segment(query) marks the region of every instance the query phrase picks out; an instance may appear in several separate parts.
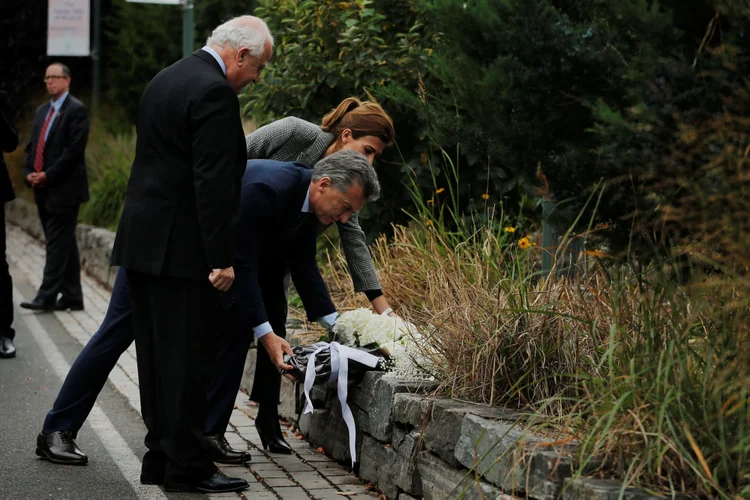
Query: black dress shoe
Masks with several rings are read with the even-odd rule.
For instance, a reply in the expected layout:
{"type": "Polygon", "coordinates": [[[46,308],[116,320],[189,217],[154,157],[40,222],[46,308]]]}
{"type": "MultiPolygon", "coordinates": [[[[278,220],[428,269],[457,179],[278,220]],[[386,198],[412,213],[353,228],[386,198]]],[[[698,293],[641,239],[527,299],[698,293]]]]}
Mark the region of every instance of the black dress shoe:
{"type": "Polygon", "coordinates": [[[233,492],[243,490],[249,486],[246,480],[239,478],[232,478],[228,477],[221,472],[217,470],[212,476],[196,483],[165,482],[164,486],[164,490],[170,492],[199,492],[210,493],[233,492]]]}
{"type": "Polygon", "coordinates": [[[12,358],[16,356],[16,349],[13,340],[7,337],[0,337],[0,358],[12,358]]]}
{"type": "Polygon", "coordinates": [[[55,310],[62,311],[60,310],[80,311],[84,309],[83,301],[74,301],[61,297],[57,302],[55,306],[55,310]]]}
{"type": "Polygon", "coordinates": [[[258,414],[255,420],[255,426],[258,432],[263,448],[273,453],[287,454],[291,454],[292,450],[290,445],[284,440],[281,432],[278,415],[278,407],[275,405],[265,405],[261,404],[258,414]]]}
{"type": "Polygon", "coordinates": [[[165,483],[166,461],[166,456],[162,453],[155,452],[149,449],[143,457],[140,479],[141,484],[154,485],[161,485],[165,483]]]}
{"type": "Polygon", "coordinates": [[[231,448],[231,447],[223,434],[215,434],[213,435],[204,435],[202,439],[203,448],[207,456],[211,461],[224,464],[240,464],[251,460],[250,453],[231,448]]]}
{"type": "Polygon", "coordinates": [[[41,311],[50,311],[54,310],[56,305],[54,302],[44,301],[40,299],[36,298],[31,301],[25,301],[20,303],[20,307],[27,309],[41,311]]]}
{"type": "Polygon", "coordinates": [[[85,465],[88,461],[87,457],[77,446],[74,440],[75,436],[73,432],[69,431],[58,431],[45,435],[41,432],[37,438],[37,442],[36,455],[54,463],[69,465],[85,465]]]}

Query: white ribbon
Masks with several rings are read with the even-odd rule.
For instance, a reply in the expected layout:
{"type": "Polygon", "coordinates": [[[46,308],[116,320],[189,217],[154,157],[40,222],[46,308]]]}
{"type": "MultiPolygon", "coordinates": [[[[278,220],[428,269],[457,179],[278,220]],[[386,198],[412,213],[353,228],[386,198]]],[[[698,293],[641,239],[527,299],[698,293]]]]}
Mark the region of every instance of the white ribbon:
{"type": "Polygon", "coordinates": [[[341,405],[342,415],[348,428],[350,453],[353,467],[356,460],[356,429],[352,413],[347,403],[348,360],[353,360],[373,368],[378,364],[379,357],[362,351],[342,345],[337,342],[325,343],[314,344],[320,346],[309,356],[304,384],[304,392],[307,402],[304,414],[313,413],[313,408],[309,393],[314,383],[315,377],[315,359],[317,354],[325,350],[330,350],[331,358],[331,374],[329,381],[334,380],[337,376],[337,393],[341,405]]]}

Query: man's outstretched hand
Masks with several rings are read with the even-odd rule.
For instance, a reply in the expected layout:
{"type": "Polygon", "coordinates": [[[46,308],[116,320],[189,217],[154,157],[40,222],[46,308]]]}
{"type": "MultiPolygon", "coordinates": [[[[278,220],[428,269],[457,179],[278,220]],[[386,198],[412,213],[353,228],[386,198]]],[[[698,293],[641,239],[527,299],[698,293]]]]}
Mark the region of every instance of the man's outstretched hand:
{"type": "MultiPolygon", "coordinates": [[[[260,342],[266,350],[273,364],[281,373],[282,369],[286,371],[294,369],[291,365],[284,363],[283,358],[284,354],[288,354],[293,357],[293,352],[288,342],[284,339],[271,332],[260,337],[260,342]]],[[[288,378],[294,378],[290,375],[287,375],[288,378]]]]}

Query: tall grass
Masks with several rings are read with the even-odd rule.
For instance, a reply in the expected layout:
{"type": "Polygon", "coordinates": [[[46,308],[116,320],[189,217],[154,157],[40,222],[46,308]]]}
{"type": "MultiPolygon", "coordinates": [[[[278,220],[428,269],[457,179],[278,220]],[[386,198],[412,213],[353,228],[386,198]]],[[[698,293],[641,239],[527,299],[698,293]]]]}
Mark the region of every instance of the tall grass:
{"type": "Polygon", "coordinates": [[[115,230],[118,224],[125,198],[128,178],[134,157],[136,139],[134,130],[127,133],[112,134],[101,129],[92,129],[90,140],[86,150],[86,155],[89,177],[90,199],[82,208],[80,217],[81,221],[92,225],[115,230]]]}
{"type": "MultiPolygon", "coordinates": [[[[536,413],[535,421],[551,424],[577,442],[576,474],[620,479],[662,494],[731,498],[750,493],[750,346],[748,284],[750,203],[741,188],[720,190],[721,196],[730,196],[734,214],[722,216],[734,225],[724,231],[712,231],[713,238],[692,238],[689,250],[676,248],[676,258],[650,262],[610,258],[595,248],[586,249],[576,267],[583,272],[562,278],[554,271],[547,277],[539,273],[540,255],[550,249],[524,244],[534,240],[535,227],[528,219],[505,220],[499,207],[487,204],[471,216],[455,212],[450,186],[436,186],[432,193],[413,192],[415,205],[409,227],[395,227],[392,239],[378,238],[372,249],[384,291],[400,315],[430,333],[428,354],[437,357],[433,367],[444,391],[454,398],[492,405],[527,409],[536,413]],[[675,279],[675,269],[685,270],[685,262],[700,264],[688,267],[689,280],[675,279]]],[[[361,306],[363,299],[353,297],[342,259],[336,256],[329,267],[332,289],[340,303],[361,306]]],[[[693,209],[721,205],[715,188],[699,203],[697,189],[688,191],[693,209]]],[[[732,162],[718,178],[747,175],[732,162]]],[[[705,223],[708,217],[685,214],[685,219],[705,223]]],[[[447,161],[446,169],[458,170],[447,161]]]]}

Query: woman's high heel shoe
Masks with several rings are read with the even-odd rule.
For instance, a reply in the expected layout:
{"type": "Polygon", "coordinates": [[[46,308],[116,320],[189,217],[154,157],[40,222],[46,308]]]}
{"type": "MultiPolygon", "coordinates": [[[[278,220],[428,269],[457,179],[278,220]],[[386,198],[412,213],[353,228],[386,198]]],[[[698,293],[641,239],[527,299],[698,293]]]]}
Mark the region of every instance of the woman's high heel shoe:
{"type": "Polygon", "coordinates": [[[265,411],[259,410],[258,416],[256,417],[255,424],[256,429],[260,437],[263,448],[273,453],[287,454],[291,454],[292,450],[289,444],[284,440],[282,435],[277,412],[271,411],[265,411]]]}

